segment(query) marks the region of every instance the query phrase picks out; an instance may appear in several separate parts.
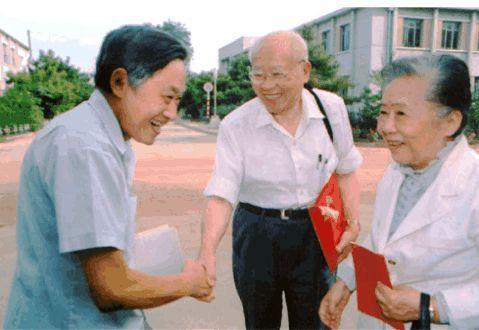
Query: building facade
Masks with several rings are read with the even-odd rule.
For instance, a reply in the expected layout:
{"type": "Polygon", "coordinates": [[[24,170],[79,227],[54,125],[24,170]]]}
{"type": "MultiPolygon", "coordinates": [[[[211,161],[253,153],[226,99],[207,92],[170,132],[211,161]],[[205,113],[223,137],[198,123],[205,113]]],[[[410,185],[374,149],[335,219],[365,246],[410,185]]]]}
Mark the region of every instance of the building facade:
{"type": "Polygon", "coordinates": [[[313,27],[316,41],[324,47],[327,52],[334,56],[340,65],[339,71],[340,75],[349,77],[355,86],[348,91],[349,95],[358,96],[365,87],[377,89],[372,79],[372,75],[393,59],[408,56],[414,56],[431,53],[442,54],[449,54],[459,57],[468,64],[471,76],[471,86],[479,92],[479,10],[466,8],[345,8],[297,27],[309,26],[313,27]]]}
{"type": "Polygon", "coordinates": [[[0,29],[0,96],[7,88],[7,81],[8,79],[7,74],[10,72],[14,74],[28,69],[30,54],[30,48],[6,32],[0,29]]]}
{"type": "Polygon", "coordinates": [[[224,74],[227,72],[228,66],[232,59],[239,55],[246,54],[250,48],[259,37],[240,37],[231,43],[226,45],[219,49],[218,55],[219,61],[219,68],[218,70],[219,74],[224,74]]]}
{"type": "MultiPolygon", "coordinates": [[[[479,95],[479,9],[465,8],[344,8],[297,27],[296,31],[305,26],[312,27],[316,42],[322,45],[327,52],[334,56],[339,64],[339,74],[350,78],[354,86],[346,92],[351,96],[358,96],[366,86],[377,91],[372,76],[393,59],[406,56],[412,56],[430,53],[449,54],[459,57],[468,64],[471,76],[471,85],[479,95]]],[[[226,67],[228,61],[236,55],[247,52],[249,47],[240,41],[248,38],[241,38],[220,49],[220,67],[226,67]],[[228,56],[221,56],[227,52],[228,56]]]]}

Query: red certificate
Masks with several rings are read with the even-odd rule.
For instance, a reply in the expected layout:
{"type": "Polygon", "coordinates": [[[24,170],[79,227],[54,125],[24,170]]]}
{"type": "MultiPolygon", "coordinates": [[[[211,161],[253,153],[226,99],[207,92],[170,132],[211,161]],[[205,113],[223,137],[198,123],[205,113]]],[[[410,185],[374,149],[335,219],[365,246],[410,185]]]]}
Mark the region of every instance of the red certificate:
{"type": "Polygon", "coordinates": [[[341,197],[337,180],[336,174],[333,173],[330,179],[320,193],[313,207],[309,208],[309,212],[315,232],[321,246],[322,251],[331,272],[333,272],[337,267],[339,255],[335,248],[339,241],[347,225],[344,215],[341,197]]]}
{"type": "Polygon", "coordinates": [[[373,252],[356,244],[353,244],[352,254],[353,258],[356,276],[357,300],[358,310],[364,313],[379,319],[397,329],[403,330],[404,326],[403,322],[390,320],[383,316],[379,305],[376,300],[375,289],[378,282],[381,282],[392,289],[392,287],[384,256],[373,252]]]}

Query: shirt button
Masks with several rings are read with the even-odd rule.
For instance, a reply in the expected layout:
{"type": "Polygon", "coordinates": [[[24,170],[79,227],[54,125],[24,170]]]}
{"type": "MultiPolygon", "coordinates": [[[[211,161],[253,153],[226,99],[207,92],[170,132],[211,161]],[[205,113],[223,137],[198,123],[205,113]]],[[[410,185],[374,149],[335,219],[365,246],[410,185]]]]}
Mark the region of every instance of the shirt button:
{"type": "Polygon", "coordinates": [[[393,266],[396,265],[396,261],[389,259],[388,258],[388,263],[393,266]]]}

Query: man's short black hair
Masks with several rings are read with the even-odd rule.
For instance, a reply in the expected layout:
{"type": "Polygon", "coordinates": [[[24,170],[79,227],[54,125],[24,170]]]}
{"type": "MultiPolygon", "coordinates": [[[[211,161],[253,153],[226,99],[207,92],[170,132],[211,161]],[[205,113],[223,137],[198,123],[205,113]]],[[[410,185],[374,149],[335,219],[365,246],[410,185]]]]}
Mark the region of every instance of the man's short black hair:
{"type": "Polygon", "coordinates": [[[129,83],[133,86],[138,86],[157,71],[165,67],[172,61],[178,59],[183,61],[187,58],[188,54],[186,49],[178,40],[154,27],[146,25],[126,25],[108,33],[104,39],[97,60],[95,78],[95,86],[104,92],[111,93],[110,78],[113,71],[119,68],[123,68],[127,71],[129,83]]]}

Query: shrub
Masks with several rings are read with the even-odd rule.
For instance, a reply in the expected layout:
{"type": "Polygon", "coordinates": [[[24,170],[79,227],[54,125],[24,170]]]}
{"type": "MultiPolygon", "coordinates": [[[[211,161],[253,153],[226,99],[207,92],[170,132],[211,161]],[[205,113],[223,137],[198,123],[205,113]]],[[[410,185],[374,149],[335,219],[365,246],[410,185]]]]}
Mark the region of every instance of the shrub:
{"type": "Polygon", "coordinates": [[[28,91],[15,88],[12,88],[6,92],[4,96],[0,97],[0,127],[5,127],[6,126],[11,127],[28,124],[32,130],[37,130],[42,126],[43,120],[42,110],[39,106],[39,100],[32,96],[28,91]]]}

